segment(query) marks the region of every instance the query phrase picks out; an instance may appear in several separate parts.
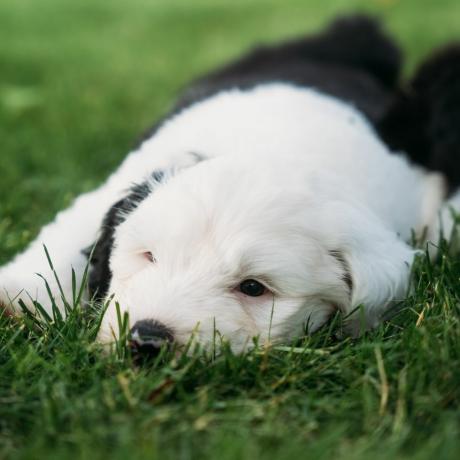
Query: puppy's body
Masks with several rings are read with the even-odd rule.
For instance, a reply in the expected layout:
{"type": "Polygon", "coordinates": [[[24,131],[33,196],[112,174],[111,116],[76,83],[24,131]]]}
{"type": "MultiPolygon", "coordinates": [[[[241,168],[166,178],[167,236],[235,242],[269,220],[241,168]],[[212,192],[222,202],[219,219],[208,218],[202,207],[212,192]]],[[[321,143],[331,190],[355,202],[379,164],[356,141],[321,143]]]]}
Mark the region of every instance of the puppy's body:
{"type": "Polygon", "coordinates": [[[375,126],[386,123],[385,114],[392,102],[391,87],[395,80],[398,55],[382,37],[380,41],[381,61],[354,61],[356,50],[340,59],[331,51],[344,45],[334,34],[377,33],[365,19],[360,23],[340,23],[322,38],[287,45],[277,68],[271,64],[276,53],[238,63],[197,83],[183,98],[174,114],[161,123],[100,189],[80,197],[71,208],[59,214],[28,249],[0,271],[1,299],[17,311],[19,296],[31,306],[31,298],[19,294],[23,289],[45,306],[50,305],[43,285],[34,274],[38,272],[49,278],[54,293],[59,297],[41,247],[47,245],[66,294],[71,294],[70,266],[81,275],[87,260],[82,250],[97,241],[90,283],[91,294],[101,299],[116,295],[104,318],[101,339],[110,341],[116,328],[115,300],[130,313],[131,325],[147,320],[164,325],[178,343],[185,343],[194,331],[203,343],[211,342],[216,329],[241,350],[254,335],[281,341],[318,328],[337,308],[348,314],[363,304],[368,325],[375,324],[389,304],[405,296],[414,252],[407,244],[413,229],[420,235],[427,226],[429,239],[437,237],[438,219],[446,193],[443,176],[412,165],[401,155],[392,154],[375,132],[375,126]],[[260,281],[267,290],[255,298],[240,293],[239,284],[247,279],[260,281]],[[310,79],[318,83],[312,89],[310,79]]]}

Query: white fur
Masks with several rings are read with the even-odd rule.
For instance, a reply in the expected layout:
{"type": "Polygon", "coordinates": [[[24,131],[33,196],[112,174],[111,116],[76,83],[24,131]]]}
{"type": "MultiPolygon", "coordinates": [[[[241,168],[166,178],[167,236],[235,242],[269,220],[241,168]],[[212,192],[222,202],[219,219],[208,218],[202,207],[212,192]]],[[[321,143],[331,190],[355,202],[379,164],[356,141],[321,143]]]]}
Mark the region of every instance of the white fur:
{"type": "MultiPolygon", "coordinates": [[[[202,344],[211,342],[216,329],[239,351],[256,335],[263,340],[283,340],[300,335],[307,323],[309,331],[317,330],[337,308],[349,313],[363,304],[367,323],[374,326],[390,303],[405,297],[414,252],[407,244],[413,228],[419,235],[427,225],[432,237],[437,233],[437,213],[442,208],[443,190],[441,178],[409,165],[403,156],[390,153],[360,113],[347,104],[315,91],[282,83],[262,85],[248,91],[228,90],[192,106],[170,119],[136,151],[129,154],[118,170],[96,191],[83,195],[43,230],[29,248],[0,270],[0,299],[17,311],[19,296],[32,308],[29,296],[50,307],[43,284],[35,273],[41,273],[53,281],[41,245],[47,245],[65,292],[70,298],[72,265],[80,276],[87,260],[80,252],[96,240],[103,216],[133,182],[141,182],[155,169],[174,168],[176,173],[138,206],[116,230],[116,241],[111,260],[113,276],[109,292],[115,296],[104,319],[100,340],[111,340],[116,329],[115,300],[129,313],[131,322],[152,318],[172,328],[178,342],[185,343],[194,331],[202,344]],[[272,290],[260,297],[246,297],[235,288],[246,278],[256,278],[272,290]],[[353,282],[352,294],[343,278],[348,268],[353,282]],[[155,264],[142,256],[147,251],[154,253],[155,264]],[[196,165],[196,153],[207,159],[196,165]],[[343,256],[344,262],[333,256],[338,252],[343,256]]],[[[57,287],[52,283],[53,291],[59,301],[57,287]]],[[[451,203],[458,208],[460,199],[451,203]]]]}

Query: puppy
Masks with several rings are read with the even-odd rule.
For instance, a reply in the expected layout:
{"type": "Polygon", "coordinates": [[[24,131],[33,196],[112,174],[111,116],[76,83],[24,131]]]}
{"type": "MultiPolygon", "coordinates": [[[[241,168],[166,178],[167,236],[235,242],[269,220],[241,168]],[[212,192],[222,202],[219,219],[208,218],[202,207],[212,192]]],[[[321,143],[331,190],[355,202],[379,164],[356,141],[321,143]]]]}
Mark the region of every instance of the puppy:
{"type": "Polygon", "coordinates": [[[129,315],[133,345],[154,355],[166,341],[184,345],[192,338],[206,347],[219,335],[237,351],[245,350],[256,336],[260,343],[286,341],[316,330],[338,310],[347,315],[350,333],[376,325],[391,304],[405,298],[415,251],[408,243],[412,231],[436,243],[441,225],[447,233],[453,222],[448,208],[460,209],[458,154],[460,146],[460,52],[456,45],[426,62],[405,89],[397,89],[401,53],[373,20],[363,17],[339,19],[319,35],[255,51],[236,62],[196,82],[183,94],[173,112],[163,119],[100,188],[79,197],[70,208],[60,213],[25,251],[0,270],[0,300],[11,312],[20,313],[19,298],[33,311],[35,300],[50,310],[51,301],[38,272],[48,279],[55,301],[62,307],[62,298],[41,246],[47,246],[66,297],[72,298],[71,267],[81,277],[91,255],[87,298],[108,304],[98,339],[111,343],[118,334],[116,304],[129,315]]]}

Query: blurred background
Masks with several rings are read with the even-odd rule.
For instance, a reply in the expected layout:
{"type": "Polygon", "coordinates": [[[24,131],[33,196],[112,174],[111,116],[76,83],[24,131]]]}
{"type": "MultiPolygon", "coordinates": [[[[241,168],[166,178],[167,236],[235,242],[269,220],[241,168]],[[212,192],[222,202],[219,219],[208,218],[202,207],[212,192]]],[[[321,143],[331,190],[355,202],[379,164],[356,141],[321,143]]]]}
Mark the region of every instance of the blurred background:
{"type": "Polygon", "coordinates": [[[57,210],[69,204],[76,195],[97,186],[117,165],[145,130],[171,106],[178,91],[191,79],[239,55],[258,43],[269,43],[316,31],[337,15],[363,10],[381,18],[387,30],[397,38],[406,55],[405,74],[409,74],[419,60],[434,48],[450,40],[460,39],[460,0],[124,0],[0,0],[0,264],[31,239],[42,225],[52,218],[57,210]]]}

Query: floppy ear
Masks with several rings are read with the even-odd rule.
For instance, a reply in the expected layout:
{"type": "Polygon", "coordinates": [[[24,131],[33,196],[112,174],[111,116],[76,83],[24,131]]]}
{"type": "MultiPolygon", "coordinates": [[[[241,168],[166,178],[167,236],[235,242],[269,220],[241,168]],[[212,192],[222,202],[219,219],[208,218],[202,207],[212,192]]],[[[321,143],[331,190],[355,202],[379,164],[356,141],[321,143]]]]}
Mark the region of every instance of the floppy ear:
{"type": "Polygon", "coordinates": [[[366,209],[356,206],[340,203],[340,209],[334,209],[335,205],[326,210],[329,221],[329,232],[333,229],[334,233],[328,234],[329,244],[336,244],[330,250],[332,255],[338,258],[343,268],[343,278],[348,284],[351,290],[350,303],[342,303],[344,312],[348,316],[346,330],[353,336],[359,335],[363,328],[371,328],[377,325],[385,312],[393,303],[404,299],[407,294],[409,284],[411,268],[416,251],[399,238],[397,234],[388,229],[378,217],[366,209]]]}
{"type": "Polygon", "coordinates": [[[110,259],[114,242],[114,236],[116,228],[126,219],[127,215],[135,209],[153,190],[156,184],[160,184],[164,176],[163,171],[156,171],[152,174],[150,179],[140,184],[133,186],[125,197],[114,204],[106,214],[103,221],[98,239],[94,245],[88,248],[83,251],[86,256],[90,258],[90,268],[88,282],[89,296],[93,299],[101,301],[107,294],[112,276],[110,268],[110,259]]]}
{"type": "Polygon", "coordinates": [[[114,239],[116,228],[125,221],[129,214],[137,208],[141,202],[151,194],[156,188],[181,171],[195,165],[207,158],[203,155],[195,152],[187,152],[176,159],[174,165],[170,168],[162,170],[156,170],[142,183],[133,185],[127,192],[127,194],[124,198],[113,204],[105,216],[99,233],[99,237],[94,245],[82,251],[88,258],[91,257],[88,284],[89,296],[93,299],[100,301],[106,297],[112,277],[112,273],[110,267],[110,260],[114,243],[114,239]]]}

